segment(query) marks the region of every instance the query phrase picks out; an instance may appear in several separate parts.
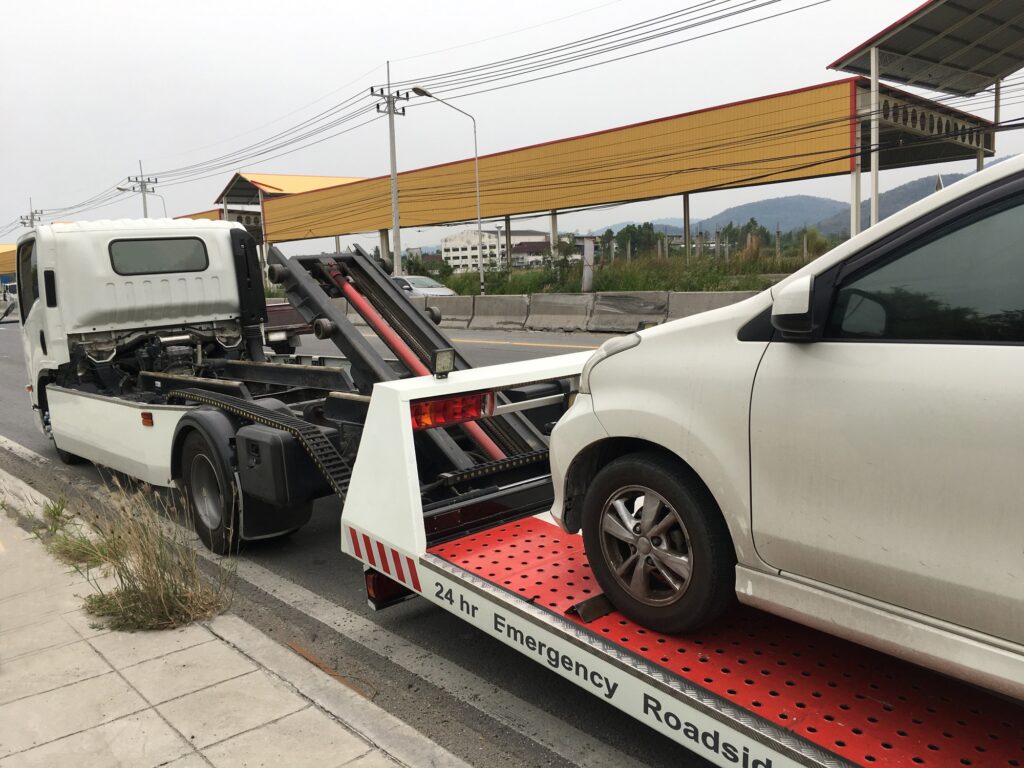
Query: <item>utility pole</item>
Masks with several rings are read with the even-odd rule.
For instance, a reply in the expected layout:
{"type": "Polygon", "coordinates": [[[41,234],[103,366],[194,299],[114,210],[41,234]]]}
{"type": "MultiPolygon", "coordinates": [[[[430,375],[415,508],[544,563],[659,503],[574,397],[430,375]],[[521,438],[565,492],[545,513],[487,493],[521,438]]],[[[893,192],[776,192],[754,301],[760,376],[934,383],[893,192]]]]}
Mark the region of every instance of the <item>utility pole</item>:
{"type": "Polygon", "coordinates": [[[153,186],[158,182],[157,178],[144,176],[141,159],[139,162],[139,175],[128,177],[129,182],[133,184],[131,191],[137,191],[141,193],[143,209],[143,217],[148,219],[148,210],[147,193],[153,191],[153,186]]]}
{"type": "Polygon", "coordinates": [[[775,233],[775,256],[777,263],[781,258],[781,232],[780,225],[778,222],[775,233]]]}
{"type": "Polygon", "coordinates": [[[29,196],[29,214],[20,217],[20,222],[23,227],[32,228],[37,221],[42,219],[42,210],[33,209],[32,198],[29,196]]]}
{"type": "MultiPolygon", "coordinates": [[[[408,101],[409,93],[392,92],[390,81],[390,61],[387,65],[387,88],[370,89],[371,94],[385,100],[383,104],[377,103],[376,108],[378,113],[387,113],[389,126],[391,194],[392,220],[392,232],[394,251],[395,256],[393,262],[394,267],[393,274],[397,276],[402,274],[399,206],[397,172],[395,129],[394,118],[396,114],[405,116],[405,108],[396,108],[397,101],[408,101]]],[[[381,254],[386,258],[387,254],[381,254]]]]}

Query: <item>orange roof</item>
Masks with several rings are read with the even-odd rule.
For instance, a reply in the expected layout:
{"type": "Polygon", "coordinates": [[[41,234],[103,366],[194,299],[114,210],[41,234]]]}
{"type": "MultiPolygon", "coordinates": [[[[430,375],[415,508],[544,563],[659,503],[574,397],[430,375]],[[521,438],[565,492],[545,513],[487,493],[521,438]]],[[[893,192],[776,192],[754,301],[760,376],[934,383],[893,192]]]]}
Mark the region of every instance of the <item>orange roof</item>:
{"type": "Polygon", "coordinates": [[[224,211],[220,208],[216,208],[203,211],[176,216],[175,219],[190,219],[221,220],[224,211]]]}
{"type": "Polygon", "coordinates": [[[240,182],[247,183],[268,196],[288,195],[342,185],[362,180],[362,177],[343,177],[240,172],[234,175],[214,202],[221,203],[228,192],[240,182]]]}

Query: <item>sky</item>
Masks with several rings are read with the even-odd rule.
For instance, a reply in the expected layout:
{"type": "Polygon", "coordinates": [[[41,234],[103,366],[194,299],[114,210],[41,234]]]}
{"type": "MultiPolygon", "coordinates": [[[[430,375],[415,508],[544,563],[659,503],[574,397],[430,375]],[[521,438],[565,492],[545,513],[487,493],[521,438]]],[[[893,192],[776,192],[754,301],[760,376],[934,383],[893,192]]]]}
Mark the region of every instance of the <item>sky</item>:
{"type": "MultiPolygon", "coordinates": [[[[0,230],[32,207],[54,209],[77,204],[138,173],[140,159],[147,175],[206,161],[265,138],[385,82],[385,61],[391,60],[391,79],[405,81],[536,51],[693,5],[697,0],[519,0],[515,3],[393,0],[371,3],[307,0],[231,3],[191,0],[162,3],[145,0],[38,0],[19,2],[4,3],[5,35],[0,55],[0,230]]],[[[829,0],[800,12],[580,72],[461,99],[456,103],[477,118],[481,155],[839,79],[826,65],[919,5],[922,0],[829,0]]],[[[149,211],[173,216],[210,208],[234,170],[342,176],[379,176],[389,170],[387,121],[377,120],[312,146],[282,157],[246,162],[188,183],[159,183],[149,211]]],[[[396,119],[398,168],[406,170],[472,156],[472,132],[464,116],[430,103],[396,119]]],[[[784,195],[809,194],[848,200],[847,176],[691,196],[692,218],[709,217],[733,205],[784,195]]],[[[560,216],[561,230],[582,232],[623,221],[682,216],[681,197],[560,216]]],[[[882,192],[926,173],[972,171],[974,161],[882,173],[882,192]]],[[[130,195],[77,218],[119,218],[141,216],[139,195],[130,195]]],[[[404,247],[437,244],[452,228],[403,229],[404,247]]],[[[1024,135],[1015,131],[998,137],[998,155],[1024,152],[1024,135]]],[[[317,252],[329,246],[322,241],[285,244],[285,253],[317,252]]],[[[782,0],[748,18],[808,4],[814,0],[782,0]]],[[[342,237],[342,243],[377,244],[376,234],[342,237]]],[[[514,227],[547,229],[547,218],[515,222],[514,227]]],[[[1002,119],[1019,117],[1024,107],[1007,104],[1002,119]]],[[[991,118],[988,106],[974,112],[991,118]]]]}

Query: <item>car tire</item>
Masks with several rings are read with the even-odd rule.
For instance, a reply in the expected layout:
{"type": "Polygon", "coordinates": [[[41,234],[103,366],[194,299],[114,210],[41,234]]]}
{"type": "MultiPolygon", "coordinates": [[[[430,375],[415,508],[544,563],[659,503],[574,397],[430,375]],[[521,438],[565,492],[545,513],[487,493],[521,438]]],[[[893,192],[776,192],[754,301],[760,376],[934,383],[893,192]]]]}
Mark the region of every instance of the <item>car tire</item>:
{"type": "Polygon", "coordinates": [[[582,531],[586,551],[594,576],[609,600],[623,615],[648,628],[665,633],[688,633],[712,622],[735,603],[735,551],[722,515],[710,494],[681,462],[654,452],[634,453],[614,460],[598,472],[583,500],[582,531]]]}
{"type": "Polygon", "coordinates": [[[230,479],[231,475],[218,454],[209,444],[201,432],[192,430],[185,438],[181,452],[181,475],[189,514],[195,531],[206,547],[216,554],[223,555],[237,552],[239,541],[239,508],[237,488],[230,479]]]}

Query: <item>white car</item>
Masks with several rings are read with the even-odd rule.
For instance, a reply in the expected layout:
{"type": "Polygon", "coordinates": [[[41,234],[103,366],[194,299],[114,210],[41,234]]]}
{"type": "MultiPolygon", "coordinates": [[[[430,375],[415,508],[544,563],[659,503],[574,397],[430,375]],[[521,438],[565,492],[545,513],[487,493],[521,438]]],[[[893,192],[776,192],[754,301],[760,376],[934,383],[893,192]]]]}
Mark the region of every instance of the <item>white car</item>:
{"type": "Polygon", "coordinates": [[[400,288],[413,296],[456,296],[456,292],[427,276],[409,275],[411,276],[392,277],[393,282],[400,288]]]}
{"type": "Polygon", "coordinates": [[[1024,692],[1024,155],[992,167],[933,195],[853,238],[765,292],[741,303],[605,342],[584,367],[575,403],[555,427],[550,444],[557,521],[568,531],[582,531],[592,568],[607,597],[628,617],[662,631],[686,632],[711,622],[736,599],[1020,699],[1024,692]]]}

